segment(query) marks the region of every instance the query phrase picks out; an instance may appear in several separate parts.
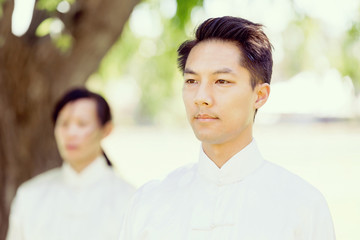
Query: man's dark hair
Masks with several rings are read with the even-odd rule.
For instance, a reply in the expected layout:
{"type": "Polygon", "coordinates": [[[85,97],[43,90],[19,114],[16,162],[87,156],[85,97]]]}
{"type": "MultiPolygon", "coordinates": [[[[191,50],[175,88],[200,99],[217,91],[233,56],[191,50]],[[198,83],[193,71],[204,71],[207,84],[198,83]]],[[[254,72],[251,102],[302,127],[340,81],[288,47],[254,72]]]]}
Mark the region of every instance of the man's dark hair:
{"type": "MultiPolygon", "coordinates": [[[[62,98],[59,99],[54,108],[52,116],[52,120],[55,126],[59,114],[63,107],[69,103],[81,99],[91,99],[95,101],[96,102],[96,106],[97,114],[101,126],[103,126],[107,123],[112,119],[110,108],[108,104],[104,98],[98,94],[95,93],[90,91],[85,88],[74,88],[65,93],[62,98]]],[[[111,162],[108,158],[104,151],[103,150],[103,154],[108,165],[112,166],[111,162]]]]}
{"type": "Polygon", "coordinates": [[[271,79],[273,62],[272,57],[272,46],[262,29],[263,25],[254,23],[245,19],[235,17],[225,16],[226,17],[211,18],[202,23],[196,30],[195,39],[186,41],[179,46],[178,53],[178,65],[181,71],[184,73],[186,62],[189,54],[193,47],[202,41],[217,40],[232,42],[236,44],[239,48],[242,56],[239,62],[242,66],[249,70],[251,77],[251,85],[253,88],[259,83],[270,83],[271,79]]]}

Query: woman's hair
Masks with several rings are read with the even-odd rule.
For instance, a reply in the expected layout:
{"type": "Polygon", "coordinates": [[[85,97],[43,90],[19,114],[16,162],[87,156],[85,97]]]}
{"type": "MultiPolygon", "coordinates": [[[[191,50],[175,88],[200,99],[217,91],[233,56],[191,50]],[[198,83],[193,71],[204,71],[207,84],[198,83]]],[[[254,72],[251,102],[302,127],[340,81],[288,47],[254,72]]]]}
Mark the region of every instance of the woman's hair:
{"type": "Polygon", "coordinates": [[[96,102],[97,114],[98,118],[102,127],[103,126],[108,122],[111,121],[111,113],[110,108],[108,104],[105,99],[101,96],[84,88],[75,88],[65,93],[62,98],[59,99],[55,106],[52,117],[53,123],[55,124],[57,120],[59,113],[65,105],[76,100],[85,98],[94,100],[96,102]]]}
{"type": "Polygon", "coordinates": [[[189,40],[182,43],[178,50],[178,65],[181,71],[184,72],[187,59],[190,52],[197,44],[203,41],[216,40],[230,42],[234,42],[239,48],[242,56],[239,62],[242,66],[249,70],[251,74],[251,84],[254,89],[257,83],[270,83],[271,79],[273,62],[272,57],[272,46],[262,29],[262,25],[241,18],[226,16],[225,17],[211,18],[205,21],[197,28],[194,40],[189,40]]]}
{"type": "MultiPolygon", "coordinates": [[[[52,116],[52,120],[55,126],[59,114],[62,109],[64,108],[64,106],[71,102],[75,101],[79,99],[91,99],[95,101],[96,105],[96,110],[99,121],[101,126],[103,126],[107,123],[111,121],[112,118],[110,108],[108,104],[104,98],[98,94],[95,93],[90,91],[85,88],[74,88],[65,93],[58,101],[55,106],[53,112],[52,116]]],[[[108,165],[112,167],[112,164],[104,152],[102,152],[105,158],[108,165]]]]}

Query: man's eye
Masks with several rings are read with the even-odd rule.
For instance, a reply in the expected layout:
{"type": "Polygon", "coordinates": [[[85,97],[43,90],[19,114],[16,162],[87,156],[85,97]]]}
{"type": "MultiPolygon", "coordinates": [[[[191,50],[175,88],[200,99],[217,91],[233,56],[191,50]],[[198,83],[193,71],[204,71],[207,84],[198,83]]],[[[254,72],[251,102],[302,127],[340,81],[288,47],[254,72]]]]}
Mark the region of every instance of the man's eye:
{"type": "Polygon", "coordinates": [[[196,84],[197,82],[193,79],[188,79],[184,82],[187,84],[196,84]]]}
{"type": "Polygon", "coordinates": [[[221,84],[228,84],[229,82],[229,81],[221,79],[220,79],[216,81],[216,83],[221,84]]]}

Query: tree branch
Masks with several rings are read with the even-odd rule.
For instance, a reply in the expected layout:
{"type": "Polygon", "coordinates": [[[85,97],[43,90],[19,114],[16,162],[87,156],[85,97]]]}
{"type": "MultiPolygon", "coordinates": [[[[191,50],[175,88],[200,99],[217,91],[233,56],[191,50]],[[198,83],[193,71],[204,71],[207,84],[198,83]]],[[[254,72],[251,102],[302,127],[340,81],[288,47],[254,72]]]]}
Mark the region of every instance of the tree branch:
{"type": "Polygon", "coordinates": [[[74,15],[73,26],[73,36],[75,41],[70,55],[66,57],[63,65],[62,74],[73,73],[68,77],[70,82],[78,82],[79,78],[84,81],[93,71],[93,69],[97,69],[100,62],[106,53],[119,37],[126,22],[133,8],[139,0],[124,1],[114,0],[105,0],[101,1],[97,0],[77,0],[78,10],[76,15],[74,15]]]}

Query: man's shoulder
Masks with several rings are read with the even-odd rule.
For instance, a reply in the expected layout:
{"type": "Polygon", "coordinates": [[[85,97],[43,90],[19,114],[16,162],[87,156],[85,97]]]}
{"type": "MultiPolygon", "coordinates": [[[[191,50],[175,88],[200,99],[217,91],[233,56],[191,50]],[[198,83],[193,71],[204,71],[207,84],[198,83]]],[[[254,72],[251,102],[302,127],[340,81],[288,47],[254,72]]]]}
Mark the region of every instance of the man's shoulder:
{"type": "Polygon", "coordinates": [[[300,186],[298,187],[301,187],[313,189],[312,185],[309,183],[304,179],[296,174],[281,166],[274,163],[268,162],[266,162],[265,169],[268,172],[266,173],[273,176],[271,176],[275,181],[279,181],[284,182],[285,185],[291,184],[295,184],[300,186]]]}
{"type": "Polygon", "coordinates": [[[194,177],[197,171],[198,164],[189,164],[187,165],[186,165],[176,169],[168,174],[166,178],[162,181],[160,182],[166,185],[170,185],[178,187],[181,187],[190,183],[190,182],[194,177]]]}
{"type": "Polygon", "coordinates": [[[311,184],[306,180],[294,173],[278,165],[273,163],[267,162],[263,169],[265,175],[264,176],[267,180],[266,182],[268,189],[274,189],[274,191],[280,194],[285,194],[287,198],[292,198],[297,199],[297,201],[301,200],[306,201],[316,201],[323,200],[323,196],[321,192],[317,188],[311,184]]]}
{"type": "Polygon", "coordinates": [[[112,183],[108,185],[112,186],[113,190],[115,190],[114,194],[118,194],[123,196],[126,197],[130,197],[134,194],[135,190],[135,187],[121,176],[121,175],[117,173],[113,170],[111,168],[110,177],[110,183],[112,183]]]}
{"type": "Polygon", "coordinates": [[[135,198],[139,199],[144,199],[148,200],[154,198],[158,199],[171,196],[184,189],[191,183],[195,176],[197,167],[197,164],[190,164],[176,169],[170,173],[162,180],[153,180],[145,184],[137,190],[135,194],[135,198]]]}

